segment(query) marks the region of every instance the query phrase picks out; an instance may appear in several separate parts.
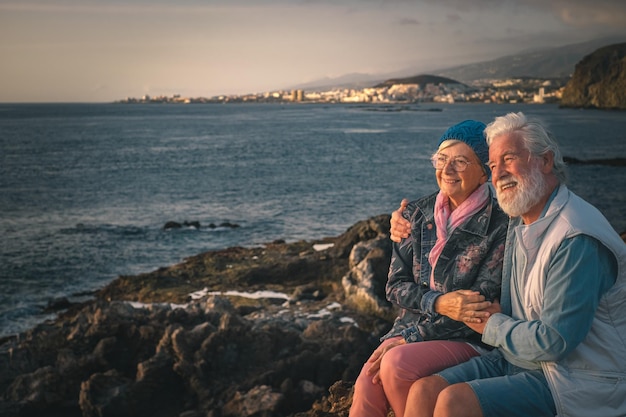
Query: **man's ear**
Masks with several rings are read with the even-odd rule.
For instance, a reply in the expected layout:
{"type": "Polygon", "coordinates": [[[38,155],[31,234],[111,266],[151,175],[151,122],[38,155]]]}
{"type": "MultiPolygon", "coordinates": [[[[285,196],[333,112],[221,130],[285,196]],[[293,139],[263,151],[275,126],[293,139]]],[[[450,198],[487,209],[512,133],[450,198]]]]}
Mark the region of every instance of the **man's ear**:
{"type": "Polygon", "coordinates": [[[544,174],[548,174],[551,173],[554,167],[554,154],[552,151],[548,151],[541,157],[543,164],[541,169],[544,174]]]}

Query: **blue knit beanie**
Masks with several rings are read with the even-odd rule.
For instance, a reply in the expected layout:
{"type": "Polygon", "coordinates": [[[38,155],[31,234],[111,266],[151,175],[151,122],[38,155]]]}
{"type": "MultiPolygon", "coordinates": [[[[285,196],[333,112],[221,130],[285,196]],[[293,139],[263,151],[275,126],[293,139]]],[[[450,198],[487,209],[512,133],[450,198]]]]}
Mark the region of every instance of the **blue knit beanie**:
{"type": "Polygon", "coordinates": [[[438,145],[439,147],[444,140],[458,140],[463,142],[472,148],[482,163],[485,164],[489,161],[488,146],[484,134],[485,124],[479,121],[471,120],[466,120],[449,128],[441,137],[438,145]]]}

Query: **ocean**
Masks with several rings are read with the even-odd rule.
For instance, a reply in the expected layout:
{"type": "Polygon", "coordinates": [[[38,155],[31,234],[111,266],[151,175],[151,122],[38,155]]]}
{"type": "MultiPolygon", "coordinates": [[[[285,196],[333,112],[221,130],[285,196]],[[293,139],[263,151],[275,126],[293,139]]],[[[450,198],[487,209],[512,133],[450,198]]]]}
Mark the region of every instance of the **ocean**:
{"type": "MultiPolygon", "coordinates": [[[[0,337],[18,333],[52,316],[43,311],[50,301],[63,297],[79,300],[121,275],[134,275],[179,262],[190,255],[233,246],[257,246],[280,238],[288,242],[340,235],[358,221],[395,210],[403,197],[415,198],[437,189],[429,159],[442,132],[451,125],[469,117],[488,122],[498,115],[518,110],[545,120],[559,141],[564,155],[581,159],[626,157],[626,114],[622,112],[560,109],[555,105],[427,104],[416,105],[224,104],[164,105],[152,104],[0,104],[0,337]],[[164,230],[166,222],[199,222],[200,226],[164,230]],[[227,221],[240,227],[219,227],[227,221]]],[[[571,165],[569,187],[601,210],[618,232],[626,231],[626,168],[595,165],[571,165]]]]}

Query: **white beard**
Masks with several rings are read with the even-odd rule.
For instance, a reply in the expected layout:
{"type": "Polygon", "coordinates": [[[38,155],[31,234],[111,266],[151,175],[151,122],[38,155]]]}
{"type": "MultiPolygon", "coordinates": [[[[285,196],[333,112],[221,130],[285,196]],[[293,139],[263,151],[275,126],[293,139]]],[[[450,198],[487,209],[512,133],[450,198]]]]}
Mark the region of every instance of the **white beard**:
{"type": "Polygon", "coordinates": [[[523,177],[512,176],[501,180],[498,180],[496,190],[497,199],[502,210],[510,216],[517,217],[526,213],[535,205],[540,201],[547,187],[547,182],[537,166],[531,166],[528,175],[523,177]],[[514,181],[517,182],[515,193],[501,191],[501,186],[514,181]]]}

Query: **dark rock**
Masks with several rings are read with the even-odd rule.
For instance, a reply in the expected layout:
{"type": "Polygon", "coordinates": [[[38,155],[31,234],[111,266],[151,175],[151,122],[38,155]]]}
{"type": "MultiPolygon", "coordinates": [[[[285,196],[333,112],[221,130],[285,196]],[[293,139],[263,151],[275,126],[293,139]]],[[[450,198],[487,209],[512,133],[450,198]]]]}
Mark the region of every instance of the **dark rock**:
{"type": "Polygon", "coordinates": [[[273,392],[272,387],[265,385],[253,387],[250,391],[244,393],[236,392],[234,396],[224,407],[222,411],[225,417],[249,417],[253,416],[264,417],[269,417],[277,415],[281,410],[281,405],[284,400],[284,395],[277,392],[273,392]]]}
{"type": "Polygon", "coordinates": [[[615,166],[619,166],[623,167],[626,166],[626,158],[617,158],[599,159],[581,160],[573,157],[569,157],[565,156],[563,159],[567,164],[576,165],[598,165],[615,166]]]}
{"type": "Polygon", "coordinates": [[[380,215],[357,223],[351,227],[343,234],[336,239],[333,247],[328,250],[334,257],[344,258],[348,257],[352,248],[356,243],[369,240],[380,237],[389,237],[390,225],[390,215],[380,215]]]}
{"type": "Polygon", "coordinates": [[[167,221],[163,227],[164,230],[175,229],[177,229],[182,228],[182,224],[174,221],[167,221]]]}
{"type": "Polygon", "coordinates": [[[129,378],[123,376],[116,370],[110,370],[104,373],[96,373],[90,376],[89,379],[82,383],[78,398],[83,417],[103,417],[107,416],[128,417],[133,417],[128,400],[128,394],[129,388],[132,382],[129,378]]]}
{"type": "Polygon", "coordinates": [[[561,107],[609,109],[626,110],[626,42],[601,48],[586,56],[576,65],[574,74],[564,89],[561,101],[561,107]]]}
{"type": "Polygon", "coordinates": [[[62,298],[57,298],[49,301],[45,309],[45,312],[56,312],[69,308],[74,303],[72,303],[65,297],[60,297],[62,298]]]}
{"type": "MultiPolygon", "coordinates": [[[[174,221],[167,221],[163,227],[164,230],[177,229],[184,227],[199,229],[201,228],[201,225],[199,221],[185,221],[181,223],[174,221]]],[[[216,226],[212,224],[208,226],[210,227],[214,227],[216,226]]]]}
{"type": "Polygon", "coordinates": [[[236,228],[241,227],[237,224],[228,222],[224,222],[220,224],[219,227],[234,228],[236,228]]]}
{"type": "Polygon", "coordinates": [[[187,227],[193,227],[197,229],[200,229],[201,226],[199,221],[184,221],[183,225],[187,227]]]}
{"type": "Polygon", "coordinates": [[[215,223],[210,223],[208,227],[214,229],[219,227],[228,228],[236,228],[240,227],[240,225],[233,223],[227,222],[223,222],[218,225],[214,224],[215,223]]]}

